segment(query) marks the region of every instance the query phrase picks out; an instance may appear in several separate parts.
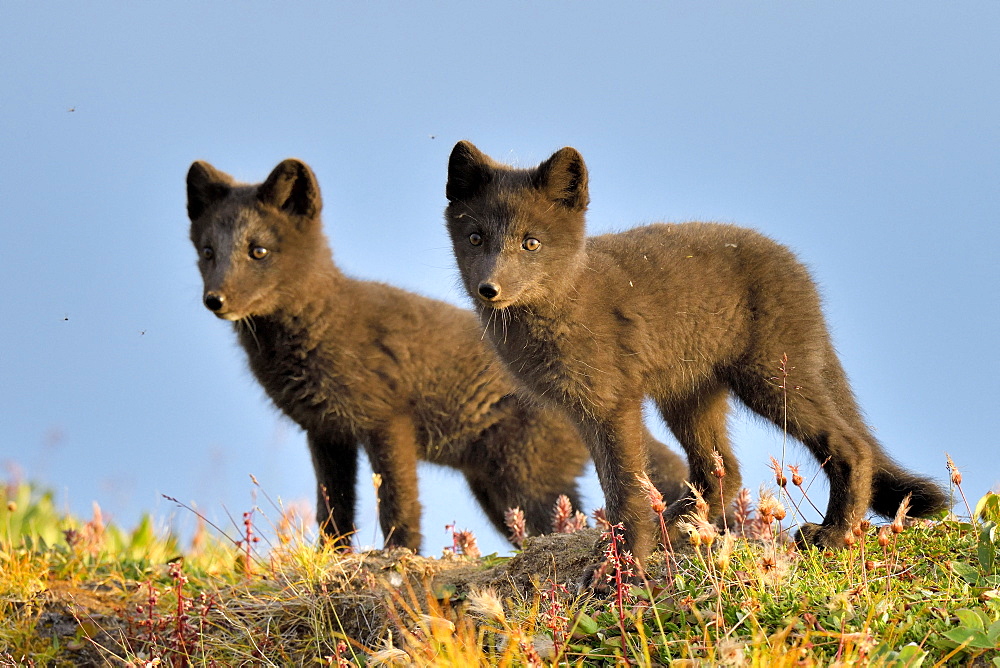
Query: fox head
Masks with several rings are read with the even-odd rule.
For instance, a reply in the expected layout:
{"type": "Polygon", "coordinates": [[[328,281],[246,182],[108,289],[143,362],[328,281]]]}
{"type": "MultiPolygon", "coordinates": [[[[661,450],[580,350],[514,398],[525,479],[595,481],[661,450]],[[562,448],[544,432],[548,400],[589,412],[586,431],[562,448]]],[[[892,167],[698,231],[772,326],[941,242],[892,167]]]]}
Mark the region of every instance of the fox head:
{"type": "Polygon", "coordinates": [[[288,305],[287,301],[296,294],[291,289],[300,277],[309,275],[308,269],[313,262],[329,260],[329,250],[322,233],[319,215],[322,205],[318,183],[310,168],[301,161],[289,159],[280,163],[262,184],[252,185],[239,184],[230,176],[201,161],[192,163],[187,175],[187,208],[191,223],[190,236],[199,256],[198,265],[204,281],[203,304],[220,318],[236,321],[249,316],[267,316],[288,305]]]}
{"type": "Polygon", "coordinates": [[[446,219],[464,286],[472,298],[482,305],[497,309],[516,305],[529,306],[535,302],[552,299],[565,281],[572,278],[582,267],[585,239],[585,212],[589,202],[587,172],[582,156],[574,148],[564,147],[534,169],[517,169],[495,162],[467,141],[461,141],[454,148],[449,159],[446,219]]]}

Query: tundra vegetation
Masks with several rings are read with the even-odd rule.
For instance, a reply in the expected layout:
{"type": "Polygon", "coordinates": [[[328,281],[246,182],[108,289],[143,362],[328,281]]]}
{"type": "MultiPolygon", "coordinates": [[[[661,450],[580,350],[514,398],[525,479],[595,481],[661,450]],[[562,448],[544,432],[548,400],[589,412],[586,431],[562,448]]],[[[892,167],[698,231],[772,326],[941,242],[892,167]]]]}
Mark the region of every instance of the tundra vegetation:
{"type": "MultiPolygon", "coordinates": [[[[798,467],[775,464],[775,479],[755,494],[744,489],[732,503],[732,525],[723,533],[696,511],[684,522],[685,543],[652,553],[644,586],[631,585],[629,555],[618,550],[621,532],[597,515],[585,529],[576,510],[562,500],[553,510],[553,535],[526,538],[518,509],[507,513],[513,539],[522,546],[513,556],[479,555],[472,535],[451,525],[440,537],[446,545],[440,557],[421,557],[404,548],[346,553],[318,546],[312,519],[296,505],[273,500],[252,479],[255,502],[228,527],[206,526],[200,517],[198,530],[184,543],[147,516],[130,531],[105,521],[97,504],[89,520],[58,512],[51,492],[11,477],[0,491],[0,665],[226,666],[231,665],[636,666],[753,665],[1000,666],[1000,496],[989,492],[974,505],[966,501],[959,470],[947,460],[956,513],[915,521],[905,517],[905,506],[890,524],[858,524],[843,550],[798,549],[788,537],[812,503],[798,467]],[[601,532],[607,545],[609,595],[579,594],[576,583],[589,564],[601,532]]],[[[650,504],[659,512],[664,505],[650,486],[650,504]]]]}

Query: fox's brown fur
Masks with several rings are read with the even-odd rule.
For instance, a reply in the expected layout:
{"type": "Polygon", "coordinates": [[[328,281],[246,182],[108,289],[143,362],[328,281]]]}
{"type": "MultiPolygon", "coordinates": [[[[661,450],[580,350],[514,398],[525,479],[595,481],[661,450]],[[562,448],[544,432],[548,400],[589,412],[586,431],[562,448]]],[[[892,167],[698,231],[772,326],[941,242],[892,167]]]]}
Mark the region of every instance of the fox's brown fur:
{"type": "MultiPolygon", "coordinates": [[[[830,481],[830,498],[824,522],[802,526],[799,538],[821,546],[842,547],[845,533],[871,509],[883,516],[894,514],[905,495],[912,494],[912,515],[926,515],[946,506],[946,497],[934,482],[908,473],[890,459],[866,426],[828,335],[817,290],[803,265],[783,246],[749,229],[709,223],[657,224],[587,239],[584,214],[589,202],[587,170],[578,151],[565,147],[535,169],[515,169],[495,162],[466,141],[453,149],[449,165],[446,219],[464,286],[476,302],[491,339],[508,368],[537,395],[569,410],[580,426],[597,466],[611,521],[625,523],[627,545],[641,563],[654,543],[649,507],[635,479],[643,468],[642,401],[650,396],[687,454],[691,481],[711,504],[714,517],[722,514],[719,479],[713,475],[713,450],[721,454],[725,464],[722,495],[732,501],[742,481],[727,437],[726,422],[730,394],[804,443],[823,465],[830,481]],[[792,371],[784,390],[775,379],[784,354],[792,371]]],[[[669,506],[665,517],[672,522],[691,510],[690,494],[669,506]]]]}
{"type": "MultiPolygon", "coordinates": [[[[348,278],[335,266],[320,223],[321,195],[310,167],[295,159],[279,163],[262,185],[243,185],[204,162],[194,162],[187,175],[190,237],[199,254],[206,306],[221,318],[233,321],[252,370],[275,404],[306,431],[317,478],[317,518],[326,535],[347,544],[354,524],[357,449],[363,446],[374,471],[383,477],[379,493],[380,523],[388,544],[419,549],[421,541],[417,475],[417,459],[460,469],[493,525],[504,535],[504,510],[518,506],[524,510],[529,531],[535,534],[550,531],[553,503],[563,493],[579,508],[576,481],[588,454],[574,426],[563,413],[524,401],[515,394],[513,382],[495,357],[473,313],[380,283],[348,278]]],[[[649,436],[657,483],[674,499],[687,472],[681,459],[649,436]]]]}

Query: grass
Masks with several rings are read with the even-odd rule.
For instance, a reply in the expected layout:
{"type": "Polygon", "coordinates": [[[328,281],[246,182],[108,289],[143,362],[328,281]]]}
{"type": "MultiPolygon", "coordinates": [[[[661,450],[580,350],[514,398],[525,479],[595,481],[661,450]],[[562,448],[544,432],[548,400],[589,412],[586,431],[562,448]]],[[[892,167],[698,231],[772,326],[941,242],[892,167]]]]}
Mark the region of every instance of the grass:
{"type": "Polygon", "coordinates": [[[513,557],[473,557],[474,538],[453,530],[453,546],[438,560],[400,550],[348,555],[315,547],[312,530],[291,512],[281,512],[271,529],[272,544],[254,541],[263,513],[247,512],[239,538],[228,538],[215,529],[200,530],[188,546],[155,527],[148,516],[130,531],[105,524],[97,505],[89,521],[58,514],[50,493],[13,481],[0,489],[0,665],[80,665],[177,666],[296,665],[546,666],[550,665],[789,666],[875,665],[879,666],[1000,665],[1000,495],[986,494],[964,519],[954,516],[873,526],[861,523],[843,551],[798,550],[786,540],[785,507],[806,504],[801,479],[755,498],[743,494],[733,516],[739,525],[724,534],[695,516],[684,526],[684,542],[670,554],[656,553],[648,565],[647,581],[628,576],[629,560],[607,539],[609,596],[578,595],[575,582],[592,556],[598,530],[583,529],[570,508],[558,507],[554,514],[571,533],[524,539],[522,550],[513,557]]]}

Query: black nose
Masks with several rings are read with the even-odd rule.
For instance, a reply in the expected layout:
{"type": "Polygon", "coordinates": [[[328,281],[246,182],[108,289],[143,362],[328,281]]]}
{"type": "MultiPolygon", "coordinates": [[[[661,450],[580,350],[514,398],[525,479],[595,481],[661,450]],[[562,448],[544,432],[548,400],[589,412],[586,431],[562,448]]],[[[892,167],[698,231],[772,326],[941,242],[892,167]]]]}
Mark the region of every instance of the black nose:
{"type": "Polygon", "coordinates": [[[488,300],[494,300],[500,293],[501,289],[498,284],[489,282],[481,282],[478,287],[478,293],[484,298],[488,300]]]}
{"type": "Polygon", "coordinates": [[[222,296],[214,293],[207,293],[204,298],[204,303],[207,308],[213,312],[217,312],[223,308],[224,300],[222,296]]]}

